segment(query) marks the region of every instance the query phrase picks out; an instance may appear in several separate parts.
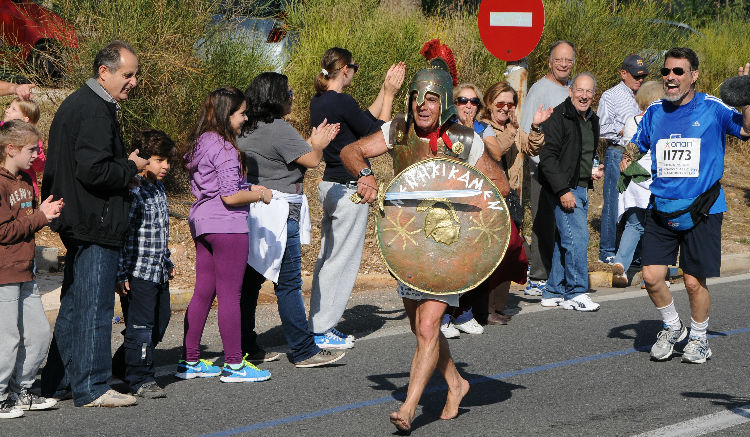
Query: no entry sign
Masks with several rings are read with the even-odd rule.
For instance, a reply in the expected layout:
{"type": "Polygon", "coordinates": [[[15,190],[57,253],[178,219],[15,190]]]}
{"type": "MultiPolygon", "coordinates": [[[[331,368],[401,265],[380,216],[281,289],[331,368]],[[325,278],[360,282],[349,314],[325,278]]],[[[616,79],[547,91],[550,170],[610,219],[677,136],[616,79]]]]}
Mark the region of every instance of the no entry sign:
{"type": "Polygon", "coordinates": [[[543,0],[482,0],[480,6],[478,14],[478,24],[480,36],[485,46],[495,57],[507,61],[515,61],[524,58],[536,47],[542,35],[545,20],[543,0]]]}

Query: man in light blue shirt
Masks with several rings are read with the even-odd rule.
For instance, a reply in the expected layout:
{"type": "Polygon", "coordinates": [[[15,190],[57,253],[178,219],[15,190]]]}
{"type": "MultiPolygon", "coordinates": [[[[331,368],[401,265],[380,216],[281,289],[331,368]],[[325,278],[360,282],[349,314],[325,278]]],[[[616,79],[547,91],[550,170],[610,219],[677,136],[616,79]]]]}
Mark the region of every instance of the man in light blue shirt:
{"type": "MultiPolygon", "coordinates": [[[[623,146],[627,145],[631,138],[623,138],[623,134],[625,122],[628,118],[640,114],[641,110],[635,100],[635,94],[643,83],[649,72],[644,60],[640,56],[632,54],[625,58],[621,66],[620,76],[622,80],[618,84],[604,92],[600,99],[597,114],[600,121],[600,136],[609,143],[604,158],[603,205],[601,219],[599,260],[609,264],[613,262],[616,251],[618,195],[617,184],[620,172],[619,165],[622,158],[623,146]]],[[[630,266],[624,266],[626,270],[630,266]]]]}

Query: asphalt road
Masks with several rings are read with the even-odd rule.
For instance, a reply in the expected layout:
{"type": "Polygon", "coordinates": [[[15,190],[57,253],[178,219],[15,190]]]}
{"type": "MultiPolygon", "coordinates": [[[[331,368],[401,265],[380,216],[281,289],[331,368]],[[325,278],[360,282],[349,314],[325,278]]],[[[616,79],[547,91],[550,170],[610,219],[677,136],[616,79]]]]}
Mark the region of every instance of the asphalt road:
{"type": "MultiPolygon", "coordinates": [[[[490,326],[483,335],[465,335],[449,342],[458,368],[472,386],[462,404],[459,417],[448,422],[438,419],[447,391],[439,374],[433,377],[413,423],[413,436],[452,435],[456,436],[531,435],[578,436],[683,436],[687,435],[750,436],[750,383],[748,379],[748,351],[750,347],[750,322],[747,297],[749,274],[710,281],[713,303],[709,329],[713,358],[703,365],[682,364],[678,357],[659,363],[649,361],[648,350],[662,324],[643,290],[599,290],[591,296],[603,306],[597,313],[582,313],[557,309],[541,309],[536,300],[515,296],[510,300],[519,312],[507,326],[490,326]]],[[[135,407],[116,409],[73,408],[72,401],[64,401],[53,411],[28,412],[24,418],[0,421],[0,436],[234,435],[283,436],[386,436],[395,434],[387,415],[397,408],[405,393],[411,356],[415,343],[398,300],[392,290],[355,294],[340,328],[355,333],[359,339],[343,360],[328,368],[296,369],[287,359],[261,366],[272,371],[272,380],[259,383],[223,384],[213,378],[188,381],[175,380],[172,376],[182,338],[182,314],[174,314],[165,342],[156,353],[158,382],[166,387],[168,399],[142,400],[135,407]]],[[[274,306],[263,306],[259,314],[260,341],[283,349],[283,340],[274,306]]],[[[204,335],[205,358],[221,358],[221,345],[213,311],[204,335]]],[[[680,284],[674,284],[675,302],[684,322],[689,323],[688,301],[680,284]]],[[[123,325],[113,325],[115,344],[123,325]]]]}

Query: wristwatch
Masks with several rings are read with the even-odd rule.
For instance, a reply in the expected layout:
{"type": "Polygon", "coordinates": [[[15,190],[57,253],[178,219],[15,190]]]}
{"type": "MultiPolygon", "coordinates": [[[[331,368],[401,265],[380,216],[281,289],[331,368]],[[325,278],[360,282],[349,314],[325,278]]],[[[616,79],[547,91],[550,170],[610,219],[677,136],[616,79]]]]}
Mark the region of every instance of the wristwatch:
{"type": "Polygon", "coordinates": [[[364,167],[366,168],[361,169],[358,174],[358,178],[369,176],[371,176],[373,173],[371,169],[368,167],[364,167]]]}
{"type": "Polygon", "coordinates": [[[535,126],[532,122],[531,126],[531,130],[540,133],[542,133],[542,130],[540,126],[535,126]]]}

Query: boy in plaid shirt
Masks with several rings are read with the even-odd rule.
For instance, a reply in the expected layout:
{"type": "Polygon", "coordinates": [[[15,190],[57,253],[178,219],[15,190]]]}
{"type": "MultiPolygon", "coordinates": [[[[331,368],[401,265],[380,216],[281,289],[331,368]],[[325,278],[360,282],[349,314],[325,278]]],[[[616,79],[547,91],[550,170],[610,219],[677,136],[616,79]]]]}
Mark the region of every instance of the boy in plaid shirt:
{"type": "Polygon", "coordinates": [[[134,134],[132,150],[139,149],[139,155],[150,160],[145,169],[135,177],[134,185],[131,189],[131,206],[129,214],[129,228],[125,244],[120,253],[117,288],[126,324],[123,344],[116,352],[113,358],[113,374],[128,383],[132,392],[137,396],[149,398],[167,397],[165,391],[156,383],[153,362],[154,349],[163,337],[170,319],[170,308],[169,281],[175,274],[168,247],[169,235],[169,208],[164,186],[161,181],[170,168],[169,158],[174,154],[175,144],[163,131],[147,130],[134,134]]]}

